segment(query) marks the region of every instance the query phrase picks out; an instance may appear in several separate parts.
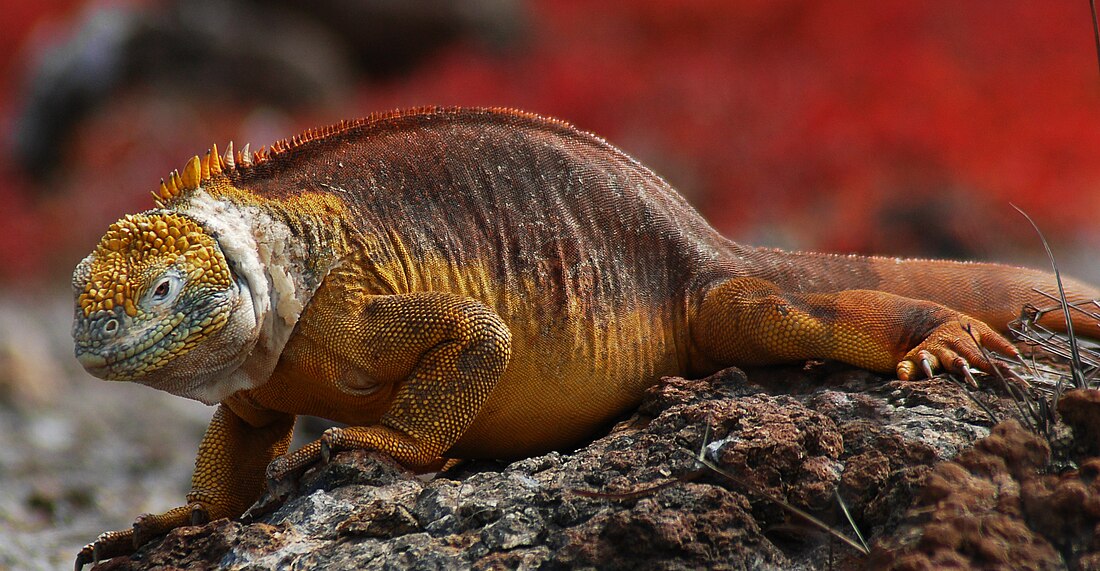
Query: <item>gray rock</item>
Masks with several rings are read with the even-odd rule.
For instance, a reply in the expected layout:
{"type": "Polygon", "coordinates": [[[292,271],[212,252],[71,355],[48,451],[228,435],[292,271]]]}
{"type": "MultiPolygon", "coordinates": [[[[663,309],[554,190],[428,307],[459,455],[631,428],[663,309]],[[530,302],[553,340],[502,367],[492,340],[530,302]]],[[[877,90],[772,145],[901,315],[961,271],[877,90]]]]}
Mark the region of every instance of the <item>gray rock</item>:
{"type": "MultiPolygon", "coordinates": [[[[732,368],[700,381],[669,377],[648,391],[637,418],[573,453],[556,452],[511,463],[473,462],[427,481],[402,469],[382,454],[364,451],[340,452],[330,464],[311,469],[280,508],[250,523],[223,521],[176,530],[129,558],[110,561],[110,570],[154,567],[256,569],[826,569],[859,566],[864,556],[796,517],[767,496],[810,511],[852,537],[840,518],[835,496],[843,497],[866,537],[882,537],[897,527],[918,486],[932,467],[988,433],[993,423],[962,388],[943,380],[908,382],[885,380],[869,373],[827,366],[763,372],[761,385],[750,385],[742,372],[732,368]],[[701,469],[695,457],[702,446],[735,480],[701,469]]],[[[1011,402],[989,390],[975,395],[1000,414],[1011,410],[1011,402]]]]}

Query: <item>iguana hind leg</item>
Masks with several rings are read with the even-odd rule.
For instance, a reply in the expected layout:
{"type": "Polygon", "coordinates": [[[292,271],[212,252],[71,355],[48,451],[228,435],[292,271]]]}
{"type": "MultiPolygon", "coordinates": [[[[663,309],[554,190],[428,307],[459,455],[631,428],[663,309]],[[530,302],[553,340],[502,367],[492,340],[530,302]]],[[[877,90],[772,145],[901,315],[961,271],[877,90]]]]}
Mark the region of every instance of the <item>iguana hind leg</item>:
{"type": "Polygon", "coordinates": [[[942,305],[874,290],[849,290],[832,293],[802,294],[782,291],[775,283],[758,278],[731,278],[712,287],[704,295],[691,319],[691,332],[695,358],[715,366],[772,364],[816,358],[833,359],[880,372],[896,371],[902,379],[941,369],[965,375],[969,366],[992,372],[994,366],[978,346],[995,353],[1015,355],[1017,350],[1010,342],[986,324],[942,305]]]}

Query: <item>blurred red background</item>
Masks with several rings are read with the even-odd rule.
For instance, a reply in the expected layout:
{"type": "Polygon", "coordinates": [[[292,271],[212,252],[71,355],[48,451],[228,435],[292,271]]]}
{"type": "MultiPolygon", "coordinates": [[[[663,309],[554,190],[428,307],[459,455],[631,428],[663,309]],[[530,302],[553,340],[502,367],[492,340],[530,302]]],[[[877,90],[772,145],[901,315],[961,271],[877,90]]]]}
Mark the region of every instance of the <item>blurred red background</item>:
{"type": "Polygon", "coordinates": [[[622,147],[671,181],[728,237],[750,243],[805,249],[1015,260],[1031,259],[1042,247],[1010,202],[1035,218],[1074,272],[1096,280],[1087,255],[1100,241],[1094,218],[1100,210],[1100,81],[1087,1],[1033,2],[731,0],[561,1],[410,2],[412,8],[441,15],[434,24],[405,31],[409,14],[338,13],[340,2],[316,2],[337,15],[317,21],[288,2],[274,4],[288,15],[278,24],[305,31],[288,49],[281,28],[266,29],[248,11],[263,11],[265,4],[241,1],[233,13],[219,16],[211,3],[130,2],[93,3],[51,0],[8,5],[0,22],[0,115],[5,135],[0,160],[0,281],[10,284],[67,283],[66,275],[114,218],[153,206],[148,194],[165,174],[215,143],[260,146],[307,128],[391,108],[430,104],[516,107],[565,119],[622,147]],[[91,79],[59,74],[97,87],[77,114],[63,97],[38,113],[53,120],[58,134],[39,146],[37,167],[17,146],[36,129],[26,116],[37,100],[63,91],[40,76],[68,52],[91,79]],[[157,21],[171,29],[173,16],[200,30],[215,29],[209,37],[189,31],[183,40],[161,31],[112,49],[111,34],[131,35],[142,22],[157,21]],[[255,52],[315,77],[317,85],[295,90],[294,76],[241,57],[255,52]],[[440,44],[407,60],[396,56],[431,40],[440,44]],[[125,57],[95,59],[96,50],[125,57]]]}

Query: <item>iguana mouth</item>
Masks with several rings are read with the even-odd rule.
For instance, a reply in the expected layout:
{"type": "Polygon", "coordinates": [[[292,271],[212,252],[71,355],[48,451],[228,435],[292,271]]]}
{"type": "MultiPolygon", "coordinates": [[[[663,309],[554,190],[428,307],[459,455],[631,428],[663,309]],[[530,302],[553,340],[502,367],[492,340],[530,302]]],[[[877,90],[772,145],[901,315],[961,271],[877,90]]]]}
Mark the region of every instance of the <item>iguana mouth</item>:
{"type": "Polygon", "coordinates": [[[76,354],[76,358],[84,368],[90,372],[94,370],[102,369],[108,366],[108,359],[102,355],[88,351],[78,351],[76,354]]]}
{"type": "Polygon", "coordinates": [[[137,332],[138,342],[105,352],[95,352],[89,347],[77,347],[76,358],[89,373],[105,378],[122,378],[118,373],[122,373],[128,378],[134,376],[134,373],[146,371],[157,363],[157,359],[147,359],[151,353],[162,347],[164,340],[170,336],[185,319],[184,313],[174,313],[169,320],[151,324],[152,335],[145,335],[141,332],[137,332]],[[139,366],[126,366],[134,364],[139,366]]]}

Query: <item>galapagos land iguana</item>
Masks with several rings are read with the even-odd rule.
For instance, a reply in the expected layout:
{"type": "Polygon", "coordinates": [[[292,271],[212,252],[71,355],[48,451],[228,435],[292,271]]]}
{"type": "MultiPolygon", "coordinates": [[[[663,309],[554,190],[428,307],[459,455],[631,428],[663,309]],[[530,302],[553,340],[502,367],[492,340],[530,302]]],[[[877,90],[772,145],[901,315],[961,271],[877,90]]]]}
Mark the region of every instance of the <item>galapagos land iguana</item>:
{"type": "MultiPolygon", "coordinates": [[[[89,372],[104,379],[135,382],[218,406],[199,449],[187,506],[139,518],[131,530],[105,533],[81,551],[77,565],[134,551],[136,546],[175,527],[242,514],[265,490],[266,478],[289,474],[341,448],[376,448],[412,468],[431,469],[447,458],[513,458],[575,445],[640,403],[643,390],[664,375],[702,375],[727,367],[830,358],[907,379],[942,369],[969,377],[968,367],[993,370],[980,348],[1014,356],[1016,348],[1000,334],[1026,304],[1050,305],[1039,291],[1057,292],[1052,274],[1004,265],[801,253],[741,246],[721,236],[663,179],[601,139],[560,122],[521,112],[492,109],[416,109],[347,122],[276,143],[268,152],[212,152],[193,158],[154,193],[157,208],[116,221],[74,272],[76,357],[89,372]],[[347,424],[287,455],[295,417],[303,413],[347,424]]],[[[1066,280],[1071,304],[1100,298],[1100,289],[1066,280]]],[[[1100,338],[1100,326],[1083,320],[1073,325],[1081,335],[1100,338]]],[[[1059,314],[1043,323],[1057,330],[1059,314]]]]}

